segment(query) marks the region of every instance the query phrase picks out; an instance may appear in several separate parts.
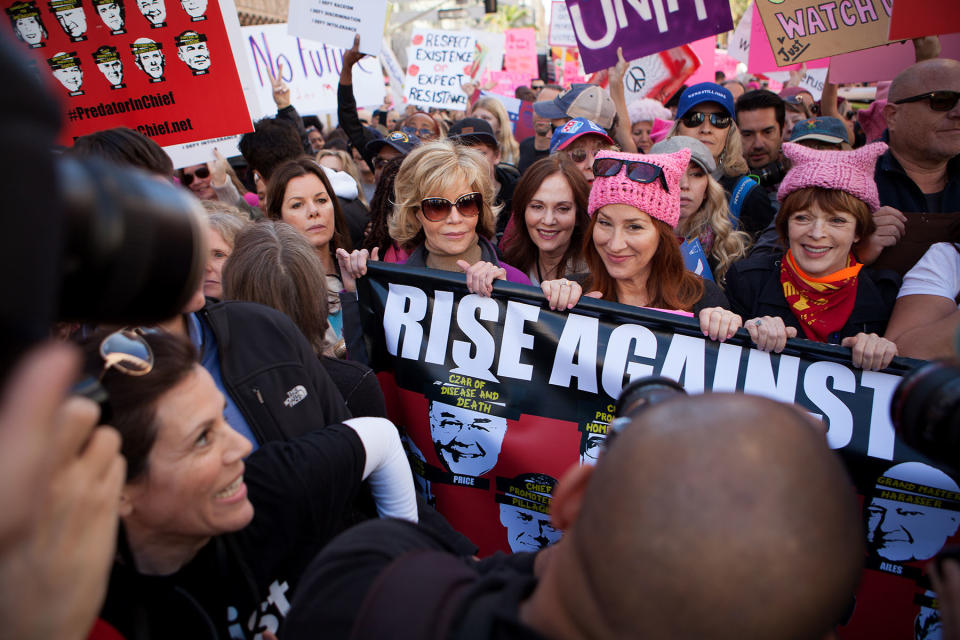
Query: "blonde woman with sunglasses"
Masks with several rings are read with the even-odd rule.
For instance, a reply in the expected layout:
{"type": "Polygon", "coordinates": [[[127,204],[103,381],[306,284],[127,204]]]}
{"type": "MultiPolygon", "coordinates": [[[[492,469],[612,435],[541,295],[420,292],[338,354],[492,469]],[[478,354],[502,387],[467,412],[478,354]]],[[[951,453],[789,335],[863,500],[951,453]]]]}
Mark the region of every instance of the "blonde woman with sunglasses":
{"type": "MultiPolygon", "coordinates": [[[[492,205],[494,193],[488,165],[479,151],[448,141],[439,141],[422,145],[411,151],[402,164],[395,183],[395,207],[389,221],[389,234],[399,246],[411,252],[406,265],[466,273],[468,290],[479,295],[491,295],[494,280],[500,279],[529,284],[529,278],[518,270],[500,262],[491,241],[498,207],[492,205]]],[[[349,252],[337,250],[345,291],[355,291],[355,279],[365,274],[367,260],[378,260],[378,250],[349,252]]]]}

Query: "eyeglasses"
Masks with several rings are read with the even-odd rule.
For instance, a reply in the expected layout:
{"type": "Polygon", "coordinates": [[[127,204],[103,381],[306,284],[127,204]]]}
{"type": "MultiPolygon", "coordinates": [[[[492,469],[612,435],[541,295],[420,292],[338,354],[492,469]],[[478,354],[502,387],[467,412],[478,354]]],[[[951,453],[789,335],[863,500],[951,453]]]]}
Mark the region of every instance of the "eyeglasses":
{"type": "Polygon", "coordinates": [[[209,168],[205,166],[201,166],[192,174],[184,172],[181,181],[184,186],[188,187],[191,185],[195,178],[204,179],[208,178],[210,176],[210,172],[209,168]]]}
{"type": "Polygon", "coordinates": [[[954,91],[934,91],[894,101],[894,104],[900,104],[923,101],[925,100],[929,101],[929,106],[933,111],[944,112],[952,110],[960,100],[960,92],[954,91]]]}
{"type": "Polygon", "coordinates": [[[142,376],[151,372],[154,365],[154,357],[151,347],[144,337],[145,334],[155,330],[137,328],[135,329],[121,329],[106,336],[100,343],[99,352],[105,363],[100,375],[101,380],[109,369],[113,369],[130,376],[142,376]]]}
{"type": "Polygon", "coordinates": [[[622,167],[626,166],[626,177],[635,182],[643,184],[649,184],[659,179],[664,191],[670,192],[661,166],[642,161],[624,160],[616,158],[599,158],[594,161],[593,172],[596,177],[612,177],[617,175],[622,167]]]}
{"type": "Polygon", "coordinates": [[[482,195],[476,191],[462,195],[454,202],[442,197],[429,197],[422,200],[421,209],[425,218],[432,222],[439,222],[445,220],[451,212],[452,206],[456,207],[461,216],[472,217],[479,215],[482,208],[483,200],[482,195]]]}
{"type": "Polygon", "coordinates": [[[695,112],[685,114],[681,121],[685,127],[691,128],[699,126],[703,123],[705,119],[709,119],[710,124],[714,127],[724,129],[730,127],[733,121],[732,117],[728,115],[713,113],[709,114],[702,112],[695,112]]]}

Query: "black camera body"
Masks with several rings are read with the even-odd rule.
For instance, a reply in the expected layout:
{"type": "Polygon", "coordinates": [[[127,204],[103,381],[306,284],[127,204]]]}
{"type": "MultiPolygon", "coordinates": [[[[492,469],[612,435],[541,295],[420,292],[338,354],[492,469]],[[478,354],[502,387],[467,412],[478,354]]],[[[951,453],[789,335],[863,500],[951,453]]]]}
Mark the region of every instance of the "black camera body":
{"type": "Polygon", "coordinates": [[[760,186],[767,187],[771,187],[781,183],[786,174],[786,170],[781,162],[778,160],[752,172],[748,175],[754,178],[760,186]]]}
{"type": "Polygon", "coordinates": [[[891,403],[891,418],[895,428],[905,442],[934,461],[947,465],[956,472],[960,472],[960,360],[934,360],[919,366],[904,377],[895,391],[891,403]]]}

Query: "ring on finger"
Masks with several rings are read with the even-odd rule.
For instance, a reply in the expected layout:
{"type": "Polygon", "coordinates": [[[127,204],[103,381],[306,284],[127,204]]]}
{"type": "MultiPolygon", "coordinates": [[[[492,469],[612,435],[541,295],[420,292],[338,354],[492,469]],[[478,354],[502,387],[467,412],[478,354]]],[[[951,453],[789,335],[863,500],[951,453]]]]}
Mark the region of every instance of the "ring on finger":
{"type": "Polygon", "coordinates": [[[759,327],[763,324],[762,323],[761,319],[755,319],[754,322],[754,326],[759,327]]]}

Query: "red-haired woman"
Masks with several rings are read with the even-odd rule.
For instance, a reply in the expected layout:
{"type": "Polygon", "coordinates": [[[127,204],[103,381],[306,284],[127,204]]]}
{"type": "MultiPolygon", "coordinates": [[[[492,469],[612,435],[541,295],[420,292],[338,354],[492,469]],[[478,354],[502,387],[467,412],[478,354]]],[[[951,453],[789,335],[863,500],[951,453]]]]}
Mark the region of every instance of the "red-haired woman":
{"type": "Polygon", "coordinates": [[[712,339],[723,341],[733,335],[742,323],[741,318],[727,309],[727,299],[718,286],[686,270],[673,229],[680,216],[680,177],[685,172],[690,159],[690,150],[683,149],[672,154],[646,155],[607,151],[599,152],[594,162],[595,179],[590,194],[588,211],[592,216],[586,235],[584,254],[589,272],[582,284],[566,279],[546,281],[540,285],[552,309],[572,308],[586,290],[588,296],[637,306],[684,312],[698,316],[703,332],[712,339]]]}

